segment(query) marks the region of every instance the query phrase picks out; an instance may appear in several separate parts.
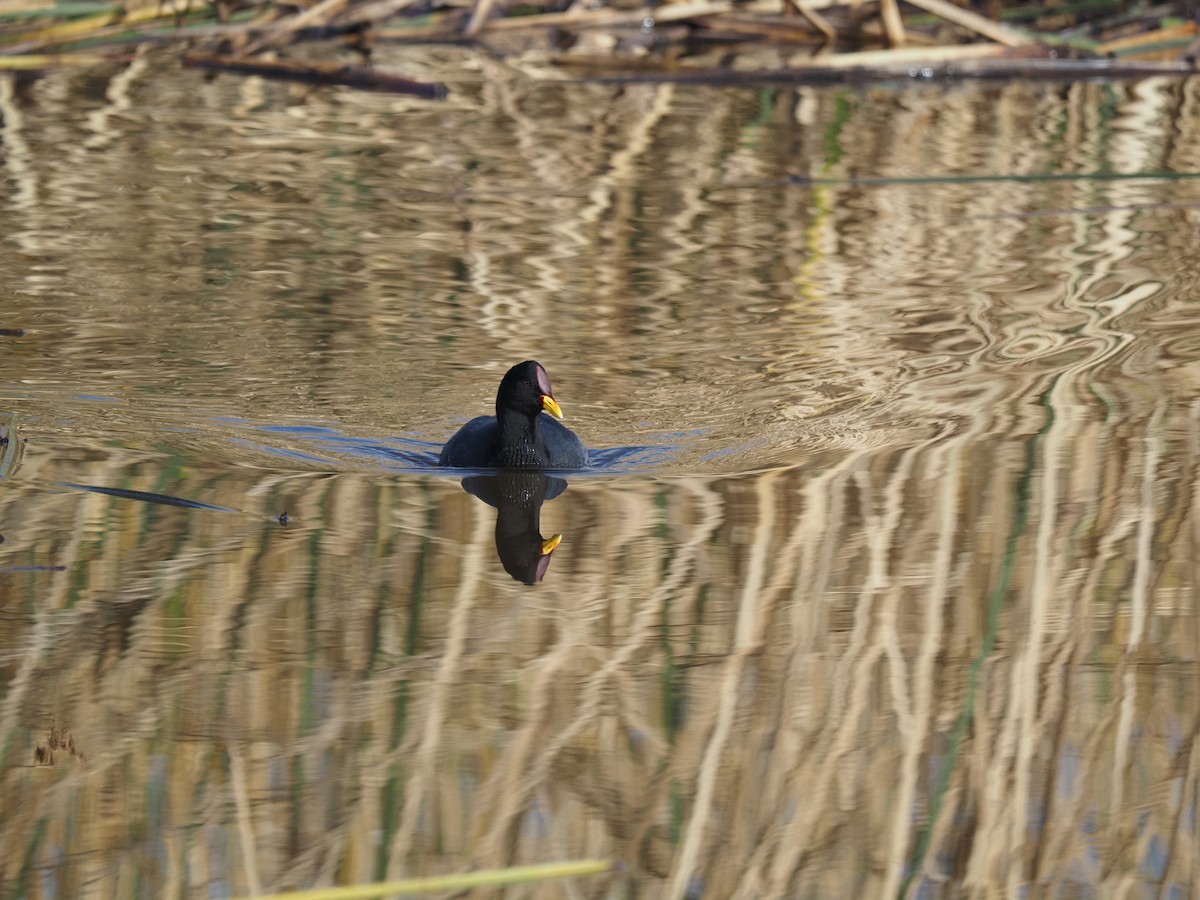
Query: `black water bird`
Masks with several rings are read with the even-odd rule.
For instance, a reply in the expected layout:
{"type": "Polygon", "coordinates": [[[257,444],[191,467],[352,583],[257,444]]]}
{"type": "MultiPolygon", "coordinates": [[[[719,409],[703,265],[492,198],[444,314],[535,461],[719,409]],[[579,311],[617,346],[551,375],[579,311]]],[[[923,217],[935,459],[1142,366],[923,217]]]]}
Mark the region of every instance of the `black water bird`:
{"type": "Polygon", "coordinates": [[[575,434],[556,420],[563,418],[563,413],[553,396],[549,379],[544,368],[537,362],[531,360],[520,363],[509,370],[501,381],[496,395],[496,416],[479,416],[468,422],[453,435],[441,451],[438,465],[463,468],[575,469],[588,466],[587,450],[575,434]],[[555,418],[543,416],[544,411],[555,418]]]}

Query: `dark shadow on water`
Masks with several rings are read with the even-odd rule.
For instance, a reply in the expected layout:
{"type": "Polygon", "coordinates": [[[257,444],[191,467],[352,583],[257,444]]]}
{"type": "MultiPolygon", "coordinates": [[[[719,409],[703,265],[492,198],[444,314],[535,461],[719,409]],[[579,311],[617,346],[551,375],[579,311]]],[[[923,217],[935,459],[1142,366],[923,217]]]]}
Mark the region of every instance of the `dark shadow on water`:
{"type": "Polygon", "coordinates": [[[201,502],[159,493],[141,491],[118,488],[62,482],[60,485],[67,488],[92,492],[131,500],[185,508],[223,512],[239,512],[235,509],[201,502]]]}

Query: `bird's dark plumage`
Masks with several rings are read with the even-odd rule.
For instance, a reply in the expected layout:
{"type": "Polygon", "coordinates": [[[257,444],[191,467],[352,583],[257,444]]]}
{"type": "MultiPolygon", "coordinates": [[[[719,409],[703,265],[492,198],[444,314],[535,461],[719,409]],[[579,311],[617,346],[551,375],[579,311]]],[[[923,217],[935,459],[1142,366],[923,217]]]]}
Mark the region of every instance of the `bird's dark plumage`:
{"type": "Polygon", "coordinates": [[[582,468],[588,465],[587,450],[576,435],[556,420],[563,414],[554,398],[545,369],[536,361],[525,361],[511,368],[501,381],[496,398],[496,415],[478,417],[468,422],[446,443],[439,457],[439,465],[463,468],[582,468]],[[543,410],[555,417],[543,416],[543,410]]]}

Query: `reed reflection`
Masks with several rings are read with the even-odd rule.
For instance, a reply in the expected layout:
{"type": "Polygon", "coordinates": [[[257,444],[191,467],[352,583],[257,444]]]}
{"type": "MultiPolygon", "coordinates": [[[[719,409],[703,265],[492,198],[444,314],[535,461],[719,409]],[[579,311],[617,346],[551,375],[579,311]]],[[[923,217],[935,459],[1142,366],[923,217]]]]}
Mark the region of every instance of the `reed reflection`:
{"type": "Polygon", "coordinates": [[[509,469],[490,474],[469,476],[463,479],[462,486],[469,493],[496,509],[495,542],[497,553],[505,569],[515,580],[531,585],[541,582],[549,567],[552,553],[563,540],[560,533],[546,538],[540,534],[540,511],[544,502],[555,499],[567,489],[568,483],[562,478],[549,476],[538,470],[519,470],[509,469]]]}

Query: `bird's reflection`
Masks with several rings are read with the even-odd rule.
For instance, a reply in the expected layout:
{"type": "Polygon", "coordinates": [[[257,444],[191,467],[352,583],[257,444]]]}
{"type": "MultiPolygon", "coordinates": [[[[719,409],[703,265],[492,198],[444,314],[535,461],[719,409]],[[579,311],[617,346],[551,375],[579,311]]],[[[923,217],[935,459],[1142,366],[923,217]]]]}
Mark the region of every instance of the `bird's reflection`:
{"type": "Polygon", "coordinates": [[[536,470],[505,470],[494,474],[470,476],[462,480],[464,490],[498,510],[495,531],[496,549],[504,568],[514,579],[531,585],[541,581],[549,567],[551,555],[562,539],[561,533],[544,539],[540,533],[540,512],[542,504],[559,496],[568,486],[564,479],[550,476],[536,470]]]}

